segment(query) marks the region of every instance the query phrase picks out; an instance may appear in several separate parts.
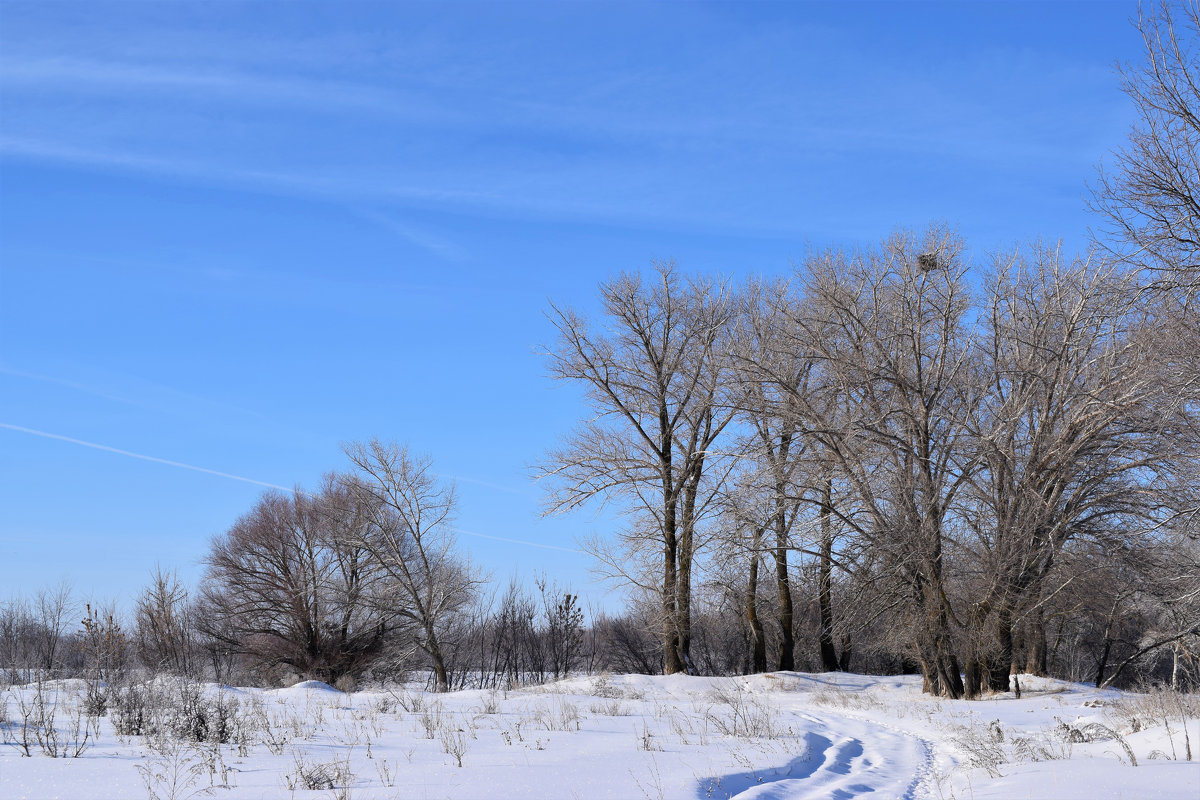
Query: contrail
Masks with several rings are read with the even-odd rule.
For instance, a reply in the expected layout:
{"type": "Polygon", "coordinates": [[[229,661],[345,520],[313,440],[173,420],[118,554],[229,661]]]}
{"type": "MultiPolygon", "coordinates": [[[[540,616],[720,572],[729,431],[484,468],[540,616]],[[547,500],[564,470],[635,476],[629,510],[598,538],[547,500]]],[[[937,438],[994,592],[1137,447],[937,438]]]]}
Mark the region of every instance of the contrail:
{"type": "Polygon", "coordinates": [[[86,447],[122,455],[146,461],[163,464],[217,476],[256,485],[290,492],[295,487],[287,487],[193,465],[132,452],[104,445],[57,434],[41,431],[7,423],[0,422],[0,427],[54,440],[64,441],[86,447]]]}
{"type": "Polygon", "coordinates": [[[441,473],[436,473],[439,477],[456,482],[468,483],[522,496],[529,496],[529,491],[525,489],[520,489],[473,478],[456,475],[441,473]]]}
{"type": "MultiPolygon", "coordinates": [[[[53,376],[16,370],[0,364],[0,374],[57,385],[96,396],[142,408],[148,407],[145,403],[105,392],[87,385],[76,383],[53,376]]],[[[208,472],[213,471],[127,452],[104,446],[85,442],[68,437],[45,433],[12,425],[3,425],[3,427],[66,441],[148,460],[171,464],[180,467],[208,472]]],[[[438,473],[439,476],[457,482],[468,483],[518,495],[529,496],[528,488],[517,488],[469,477],[438,473]]],[[[261,418],[266,418],[263,414],[252,410],[217,402],[204,397],[193,396],[168,387],[158,387],[187,399],[231,410],[261,418]]],[[[277,488],[272,484],[260,484],[268,487],[277,488]]],[[[226,475],[224,476],[242,480],[249,480],[226,475]]],[[[249,482],[259,484],[256,480],[249,482]]],[[[212,473],[220,475],[225,473],[212,473]]]]}
{"type": "MultiPolygon", "coordinates": [[[[259,486],[290,492],[295,491],[295,487],[289,487],[175,461],[133,452],[58,434],[42,431],[0,421],[0,428],[7,429],[53,440],[62,441],[86,447],[150,462],[162,464],[212,475],[259,486]]],[[[455,529],[454,533],[480,538],[552,550],[575,553],[583,553],[576,549],[455,529]]]]}
{"type": "Polygon", "coordinates": [[[579,554],[585,554],[581,550],[559,546],[539,543],[523,540],[492,535],[473,532],[455,528],[454,532],[458,534],[504,542],[524,545],[546,549],[579,554]]]}

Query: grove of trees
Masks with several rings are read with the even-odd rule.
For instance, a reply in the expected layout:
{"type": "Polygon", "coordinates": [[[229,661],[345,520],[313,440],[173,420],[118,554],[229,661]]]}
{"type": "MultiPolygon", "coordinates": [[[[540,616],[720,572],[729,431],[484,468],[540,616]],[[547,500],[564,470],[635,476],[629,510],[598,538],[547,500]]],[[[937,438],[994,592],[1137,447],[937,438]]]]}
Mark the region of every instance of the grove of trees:
{"type": "Polygon", "coordinates": [[[632,584],[662,597],[658,620],[665,672],[690,670],[691,598],[686,596],[706,547],[723,562],[724,578],[744,607],[749,668],[763,670],[768,662],[757,593],[760,561],[770,557],[777,567],[776,664],[796,664],[795,646],[812,650],[824,670],[848,666],[835,647],[885,654],[920,669],[929,691],[954,697],[1010,688],[1010,672],[1048,670],[1047,625],[1058,615],[1079,611],[1075,586],[1116,570],[1141,587],[1109,608],[1107,615],[1181,613],[1160,632],[1194,648],[1200,611],[1194,600],[1152,591],[1154,553],[1193,564],[1197,555],[1192,513],[1200,487],[1189,480],[1200,446],[1194,377],[1163,343],[1195,338],[1195,319],[1170,296],[1144,292],[1132,267],[1102,258],[1070,259],[1040,244],[993,257],[982,272],[971,269],[963,242],[943,227],[918,234],[899,232],[872,249],[813,253],[789,281],[735,291],[710,279],[686,279],[671,264],[660,264],[649,279],[626,274],[601,287],[605,316],[591,325],[570,311],[555,311],[561,340],[552,353],[557,377],[586,383],[593,406],[583,427],[546,460],[553,512],[599,496],[632,512],[622,551],[596,548],[632,584]],[[817,641],[796,642],[792,566],[816,574],[817,641]],[[882,639],[867,634],[866,625],[889,631],[882,639]]]}

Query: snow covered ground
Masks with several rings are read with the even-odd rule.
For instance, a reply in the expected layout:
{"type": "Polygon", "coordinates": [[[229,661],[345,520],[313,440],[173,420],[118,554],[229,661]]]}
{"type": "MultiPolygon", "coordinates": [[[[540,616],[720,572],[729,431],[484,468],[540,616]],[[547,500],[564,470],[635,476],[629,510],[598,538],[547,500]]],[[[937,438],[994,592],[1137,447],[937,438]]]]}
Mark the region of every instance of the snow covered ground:
{"type": "Polygon", "coordinates": [[[79,681],[54,682],[42,689],[47,710],[56,701],[57,748],[69,757],[48,758],[34,738],[25,758],[21,721],[36,709],[34,687],[14,687],[3,693],[3,741],[0,751],[0,798],[315,798],[795,798],[831,800],[906,798],[1075,798],[1200,799],[1200,719],[1172,694],[1135,695],[1026,676],[1021,701],[1009,695],[972,702],[940,700],[921,695],[919,678],[779,673],[743,678],[616,676],[583,677],[507,692],[468,691],[436,696],[412,688],[344,693],[314,682],[276,691],[205,686],[202,703],[186,700],[188,686],[159,682],[154,689],[178,708],[142,719],[145,730],[189,729],[213,740],[217,704],[232,712],[226,721],[227,743],[193,742],[164,734],[118,735],[113,720],[134,724],[111,703],[106,716],[92,721],[77,711],[86,687],[79,681]],[[89,742],[75,758],[76,744],[90,724],[89,742]],[[1186,738],[1180,717],[1190,712],[1186,738]]]}

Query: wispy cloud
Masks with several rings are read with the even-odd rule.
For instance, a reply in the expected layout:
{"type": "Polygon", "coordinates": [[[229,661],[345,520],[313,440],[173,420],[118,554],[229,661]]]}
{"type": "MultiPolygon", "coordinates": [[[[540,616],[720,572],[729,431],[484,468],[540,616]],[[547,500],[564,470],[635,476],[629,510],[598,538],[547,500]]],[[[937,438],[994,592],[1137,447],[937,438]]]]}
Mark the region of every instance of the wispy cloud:
{"type": "MultiPolygon", "coordinates": [[[[948,77],[908,52],[869,53],[845,28],[792,19],[783,25],[727,30],[718,15],[672,12],[662,16],[694,27],[670,58],[631,59],[642,33],[595,51],[595,41],[540,41],[545,29],[496,19],[509,35],[478,19],[474,38],[433,25],[383,30],[276,32],[258,39],[226,30],[218,37],[170,26],[107,32],[116,39],[88,48],[56,29],[39,49],[17,42],[0,61],[10,121],[0,155],[263,192],[331,199],[351,207],[409,206],[475,216],[611,224],[647,229],[794,236],[801,219],[806,230],[847,230],[843,208],[880,207],[891,220],[892,208],[914,205],[906,189],[863,204],[863,183],[848,177],[863,168],[903,186],[971,170],[1017,193],[1022,182],[1066,162],[1093,163],[1104,139],[1076,110],[1095,104],[1092,87],[1112,83],[1065,57],[1014,59],[1014,47],[958,55],[948,77]],[[807,194],[825,199],[820,207],[799,215],[794,197],[807,194]],[[705,36],[719,36],[720,48],[699,47],[705,36]],[[581,58],[563,58],[575,46],[581,58]],[[1029,86],[1042,87],[1031,102],[1029,86]]],[[[369,217],[404,240],[450,261],[463,257],[461,246],[388,212],[369,217]]]]}
{"type": "Polygon", "coordinates": [[[480,193],[424,188],[374,180],[362,180],[346,175],[331,177],[305,173],[235,168],[208,161],[177,157],[162,157],[121,150],[100,148],[9,136],[0,136],[0,156],[44,162],[64,163],[100,169],[140,173],[210,185],[232,186],[240,189],[280,195],[309,197],[338,203],[362,218],[443,259],[457,262],[467,258],[467,251],[460,245],[392,216],[358,207],[361,200],[423,202],[438,205],[495,205],[498,198],[480,193]]]}
{"type": "MultiPolygon", "coordinates": [[[[108,148],[10,136],[0,136],[0,155],[12,157],[131,171],[190,179],[209,184],[231,184],[263,191],[293,195],[316,196],[336,200],[385,195],[384,187],[369,181],[359,181],[344,175],[332,178],[310,174],[230,167],[213,161],[174,156],[149,155],[124,149],[108,148]]],[[[446,193],[425,191],[415,187],[392,187],[389,193],[401,196],[440,198],[446,193]]]]}
{"type": "MultiPolygon", "coordinates": [[[[183,157],[147,155],[131,150],[68,144],[47,140],[0,135],[0,157],[132,173],[188,183],[333,202],[359,213],[363,203],[391,203],[508,219],[564,220],[628,225],[644,228],[671,228],[782,233],[791,227],[780,228],[760,219],[731,219],[722,212],[676,207],[669,202],[672,193],[643,173],[623,184],[603,165],[579,165],[557,172],[499,173],[470,177],[477,189],[430,187],[390,179],[386,174],[358,178],[350,169],[337,174],[250,169],[183,157]],[[632,204],[623,202],[633,191],[663,196],[632,204]],[[592,193],[579,195],[571,187],[592,185],[592,193]]],[[[465,250],[402,223],[367,215],[369,219],[442,257],[458,258],[465,250]]]]}
{"type": "Polygon", "coordinates": [[[409,242],[448,261],[464,261],[468,256],[466,249],[455,243],[413,225],[380,212],[353,208],[354,213],[409,242]]]}
{"type": "Polygon", "coordinates": [[[267,419],[265,414],[235,405],[192,394],[136,377],[106,374],[98,381],[87,382],[18,369],[0,363],[0,374],[68,389],[112,401],[144,409],[174,413],[182,412],[186,406],[229,411],[261,419],[267,419]],[[114,384],[124,384],[125,390],[108,388],[114,384]]]}
{"type": "Polygon", "coordinates": [[[127,97],[131,92],[168,92],[175,96],[187,92],[208,100],[266,103],[278,106],[293,106],[309,112],[344,113],[348,110],[429,122],[448,122],[458,116],[446,108],[423,98],[416,92],[402,92],[361,83],[290,76],[273,76],[255,72],[172,67],[155,64],[69,58],[0,59],[0,78],[9,92],[20,89],[77,93],[86,92],[115,92],[127,97]]]}
{"type": "Polygon", "coordinates": [[[0,364],[0,374],[23,379],[45,383],[66,388],[95,396],[115,402],[139,406],[145,406],[141,402],[91,386],[51,376],[14,369],[0,364]]]}

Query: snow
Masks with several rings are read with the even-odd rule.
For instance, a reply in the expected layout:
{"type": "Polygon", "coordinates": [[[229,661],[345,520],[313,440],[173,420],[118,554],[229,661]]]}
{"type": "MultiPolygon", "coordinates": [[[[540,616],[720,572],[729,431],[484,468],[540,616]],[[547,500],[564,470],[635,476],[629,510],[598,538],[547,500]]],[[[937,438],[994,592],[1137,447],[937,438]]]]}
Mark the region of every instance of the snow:
{"type": "Polygon", "coordinates": [[[343,694],[341,691],[326,683],[316,680],[308,680],[297,683],[292,686],[283,689],[267,690],[267,693],[281,698],[286,697],[294,697],[306,698],[311,692],[338,694],[343,694]]]}
{"type": "MultiPolygon", "coordinates": [[[[205,686],[210,701],[238,702],[241,734],[227,745],[153,743],[150,737],[117,737],[110,716],[99,720],[100,737],[77,758],[24,757],[17,745],[21,702],[30,703],[33,686],[9,688],[0,758],[0,798],[150,798],[140,770],[176,776],[177,798],[199,790],[230,800],[268,798],[635,798],[848,800],[855,797],[937,799],[1200,798],[1200,760],[1187,761],[1181,714],[1155,716],[1154,708],[1174,708],[1155,698],[1024,676],[1024,697],[995,696],[976,701],[950,701],[921,695],[919,678],[828,674],[774,673],[734,678],[590,676],[508,691],[466,691],[437,696],[409,686],[345,693],[314,680],[275,690],[205,686]],[[300,778],[324,770],[336,778],[333,788],[305,789],[300,778]]],[[[83,684],[61,681],[46,693],[58,697],[60,739],[83,684]]],[[[1193,712],[1187,724],[1194,759],[1200,759],[1200,721],[1193,712]]],[[[165,798],[164,780],[150,778],[151,787],[165,798]]]]}

